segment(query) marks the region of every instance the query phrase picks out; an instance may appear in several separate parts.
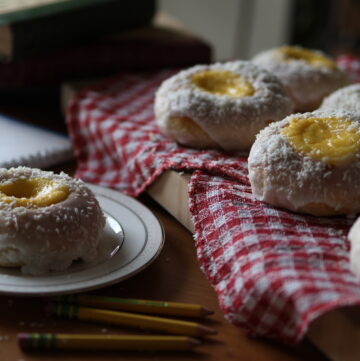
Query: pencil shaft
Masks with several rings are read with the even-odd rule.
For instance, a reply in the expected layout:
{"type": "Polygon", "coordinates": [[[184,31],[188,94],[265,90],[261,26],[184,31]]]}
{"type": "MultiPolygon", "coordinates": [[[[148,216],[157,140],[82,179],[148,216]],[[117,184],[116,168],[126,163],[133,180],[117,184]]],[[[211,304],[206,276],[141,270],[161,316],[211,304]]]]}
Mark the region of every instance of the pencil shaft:
{"type": "Polygon", "coordinates": [[[89,350],[174,350],[188,350],[200,344],[199,340],[183,336],[153,336],[131,335],[103,335],[81,334],[75,334],[23,333],[18,335],[18,342],[21,347],[26,350],[31,349],[59,349],[80,350],[84,349],[89,350]]]}
{"type": "Polygon", "coordinates": [[[200,336],[208,334],[214,334],[215,331],[197,323],[167,318],[158,317],[122,312],[91,308],[65,304],[54,304],[52,307],[51,313],[63,318],[78,319],[88,321],[93,321],[103,323],[127,326],[149,330],[155,330],[174,334],[190,336],[200,336]]]}
{"type": "Polygon", "coordinates": [[[151,300],[108,297],[93,295],[72,295],[70,296],[63,296],[55,298],[56,301],[71,303],[83,306],[87,306],[91,307],[134,312],[140,312],[152,314],[161,314],[177,316],[194,317],[199,317],[208,315],[213,312],[202,306],[197,304],[156,301],[151,300]]]}

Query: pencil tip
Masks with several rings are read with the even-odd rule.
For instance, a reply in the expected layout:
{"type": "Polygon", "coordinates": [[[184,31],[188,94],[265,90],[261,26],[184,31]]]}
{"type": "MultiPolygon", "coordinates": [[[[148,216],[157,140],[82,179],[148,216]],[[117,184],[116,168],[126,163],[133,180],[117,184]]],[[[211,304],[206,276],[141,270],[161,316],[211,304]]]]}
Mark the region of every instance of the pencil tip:
{"type": "Polygon", "coordinates": [[[211,310],[205,307],[202,307],[201,310],[203,315],[206,316],[214,314],[214,311],[211,310]]]}
{"type": "Polygon", "coordinates": [[[203,325],[199,325],[199,329],[200,335],[213,335],[217,334],[217,331],[216,330],[203,325]]]}
{"type": "Polygon", "coordinates": [[[188,339],[190,347],[195,347],[201,345],[203,342],[200,340],[196,338],[190,337],[188,338],[190,339],[188,339]]]}
{"type": "Polygon", "coordinates": [[[29,345],[30,338],[28,334],[26,333],[18,333],[17,336],[17,340],[18,344],[22,349],[26,349],[29,345]]]}

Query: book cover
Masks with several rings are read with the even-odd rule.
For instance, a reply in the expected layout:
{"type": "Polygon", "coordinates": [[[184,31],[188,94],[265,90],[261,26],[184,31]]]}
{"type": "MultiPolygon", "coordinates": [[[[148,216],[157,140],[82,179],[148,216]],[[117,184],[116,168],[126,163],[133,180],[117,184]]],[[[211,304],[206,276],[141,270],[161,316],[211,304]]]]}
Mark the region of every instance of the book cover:
{"type": "MultiPolygon", "coordinates": [[[[129,1],[107,0],[42,0],[30,0],[30,4],[34,3],[34,6],[27,6],[16,8],[10,6],[0,9],[0,60],[8,62],[25,58],[36,54],[47,53],[53,49],[57,49],[74,44],[79,44],[91,41],[103,35],[144,25],[150,22],[155,12],[155,0],[133,0],[129,1]]],[[[22,3],[18,0],[13,3],[22,3]]]]}
{"type": "Polygon", "coordinates": [[[0,64],[0,89],[11,89],[41,86],[55,86],[62,82],[73,80],[111,75],[123,71],[140,71],[155,70],[168,67],[181,68],[203,63],[210,63],[212,59],[212,48],[208,43],[197,36],[169,28],[157,26],[148,26],[143,28],[125,32],[113,34],[81,46],[74,46],[6,64],[0,64]]]}
{"type": "Polygon", "coordinates": [[[72,159],[73,155],[71,143],[68,137],[62,134],[8,117],[0,114],[0,127],[1,131],[0,138],[0,167],[9,168],[15,166],[26,166],[38,168],[46,168],[72,159]]]}
{"type": "Polygon", "coordinates": [[[1,0],[0,5],[0,24],[8,24],[44,16],[49,16],[57,13],[61,13],[97,4],[109,2],[114,0],[37,0],[1,0]]]}

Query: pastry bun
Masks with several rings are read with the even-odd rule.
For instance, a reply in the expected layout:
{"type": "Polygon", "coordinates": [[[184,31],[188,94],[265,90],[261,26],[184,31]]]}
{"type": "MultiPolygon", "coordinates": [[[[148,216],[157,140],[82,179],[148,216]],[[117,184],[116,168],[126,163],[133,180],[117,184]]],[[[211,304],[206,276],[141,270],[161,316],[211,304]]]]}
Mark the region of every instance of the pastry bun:
{"type": "Polygon", "coordinates": [[[347,73],[339,68],[335,62],[330,57],[318,50],[311,50],[296,46],[285,46],[262,51],[251,60],[256,64],[271,72],[277,76],[284,86],[295,105],[295,111],[300,112],[306,112],[315,110],[319,107],[323,98],[337,89],[350,83],[349,77],[347,73]]]}
{"type": "Polygon", "coordinates": [[[255,139],[256,134],[269,123],[279,120],[292,112],[293,105],[278,79],[266,71],[249,62],[243,61],[235,61],[208,65],[199,65],[180,72],[162,83],[156,94],[154,109],[157,123],[162,132],[180,144],[196,148],[216,148],[228,151],[248,151],[255,139]]]}
{"type": "Polygon", "coordinates": [[[354,84],[341,88],[332,93],[324,99],[319,109],[324,110],[338,110],[343,109],[341,110],[352,112],[360,115],[360,84],[354,84]]]}
{"type": "Polygon", "coordinates": [[[359,278],[360,278],[360,216],[352,226],[349,232],[348,237],[348,238],[350,242],[350,267],[353,273],[359,278]]]}
{"type": "Polygon", "coordinates": [[[94,261],[97,257],[100,239],[105,223],[105,219],[101,209],[94,195],[82,181],[74,179],[64,173],[58,174],[33,168],[20,167],[7,169],[0,167],[0,267],[21,267],[24,273],[33,274],[41,274],[53,270],[63,270],[69,267],[75,260],[80,259],[86,262],[94,261]]]}
{"type": "Polygon", "coordinates": [[[360,117],[351,113],[315,111],[311,113],[294,114],[287,117],[283,120],[272,124],[260,132],[250,152],[248,160],[249,176],[254,196],[261,201],[296,212],[306,213],[317,216],[328,216],[342,214],[352,214],[360,212],[360,117]]]}

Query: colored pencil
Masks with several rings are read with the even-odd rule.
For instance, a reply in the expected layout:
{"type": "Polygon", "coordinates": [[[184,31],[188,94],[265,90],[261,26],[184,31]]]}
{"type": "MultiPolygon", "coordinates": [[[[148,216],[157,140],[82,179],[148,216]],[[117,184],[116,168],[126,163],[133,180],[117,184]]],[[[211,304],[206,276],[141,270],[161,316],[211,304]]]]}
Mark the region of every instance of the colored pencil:
{"type": "Polygon", "coordinates": [[[20,333],[17,336],[18,345],[24,350],[114,350],[189,350],[201,344],[200,340],[194,338],[183,336],[166,336],[120,335],[105,335],[83,334],[64,334],[42,333],[20,333]]]}
{"type": "Polygon", "coordinates": [[[46,309],[49,314],[68,319],[73,319],[118,325],[128,326],[148,330],[152,330],[165,332],[173,334],[191,336],[204,336],[217,333],[215,330],[198,323],[174,319],[151,316],[123,312],[84,307],[80,307],[76,305],[57,303],[50,303],[46,309]]]}
{"type": "Polygon", "coordinates": [[[77,305],[105,309],[152,314],[161,314],[174,316],[193,317],[203,317],[212,314],[214,312],[202,306],[197,304],[170,302],[159,301],[151,300],[109,297],[93,295],[70,295],[68,296],[64,296],[54,297],[53,300],[59,302],[75,304],[77,305]]]}

